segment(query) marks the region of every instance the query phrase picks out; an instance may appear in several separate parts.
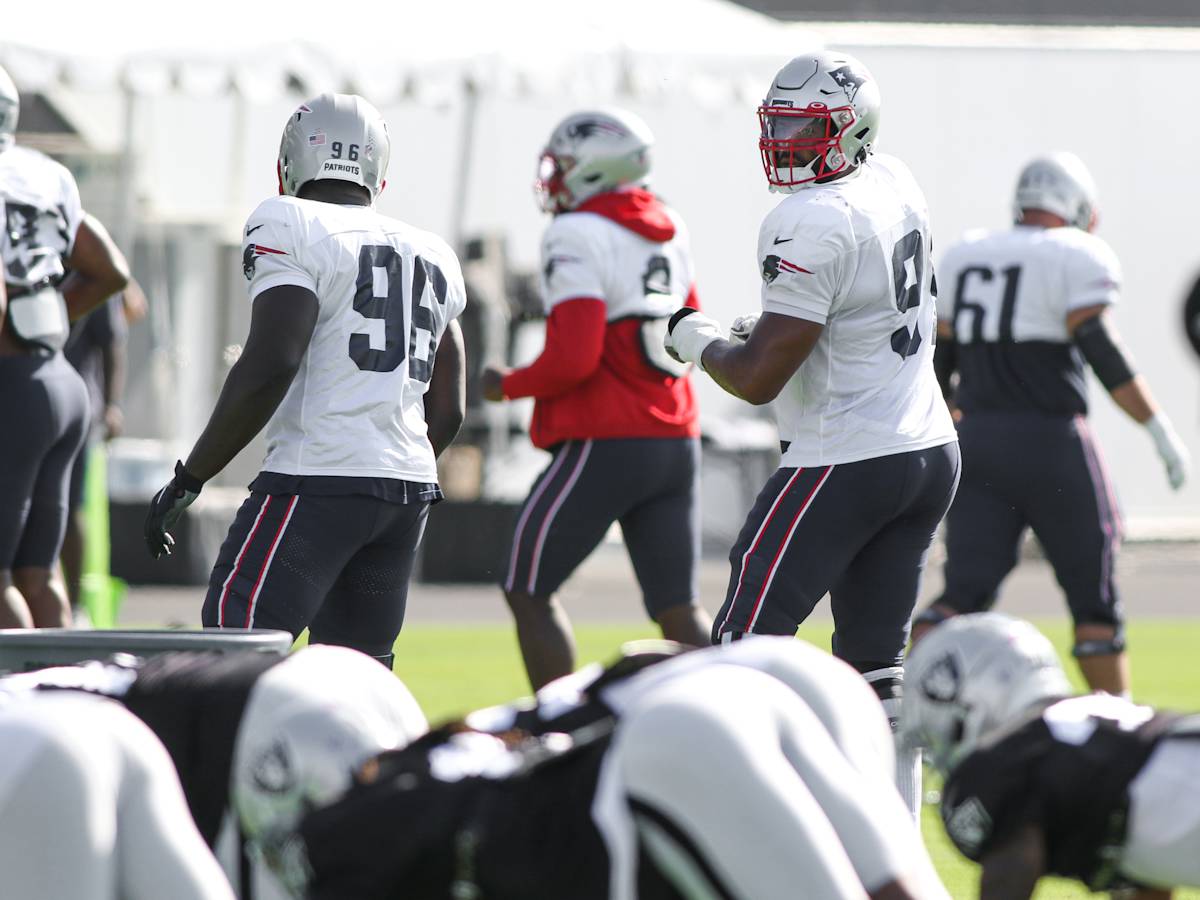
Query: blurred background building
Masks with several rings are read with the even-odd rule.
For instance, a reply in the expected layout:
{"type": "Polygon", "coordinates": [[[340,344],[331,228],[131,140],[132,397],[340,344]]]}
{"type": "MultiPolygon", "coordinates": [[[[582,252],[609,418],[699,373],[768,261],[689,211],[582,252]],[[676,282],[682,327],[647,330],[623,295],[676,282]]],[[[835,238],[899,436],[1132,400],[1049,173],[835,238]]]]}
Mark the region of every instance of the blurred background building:
{"type": "Polygon", "coordinates": [[[1200,26],[1200,8],[1191,0],[1150,0],[1134,5],[1118,0],[1010,0],[1002,5],[989,0],[738,0],[742,5],[782,19],[806,21],[826,20],[831,21],[936,22],[1057,25],[1135,25],[1200,26]]]}

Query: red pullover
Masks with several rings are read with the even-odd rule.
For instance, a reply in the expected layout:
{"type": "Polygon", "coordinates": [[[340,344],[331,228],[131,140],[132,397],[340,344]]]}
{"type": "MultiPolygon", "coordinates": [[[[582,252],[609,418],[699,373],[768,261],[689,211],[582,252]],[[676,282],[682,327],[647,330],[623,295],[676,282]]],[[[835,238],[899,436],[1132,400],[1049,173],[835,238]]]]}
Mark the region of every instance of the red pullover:
{"type": "MultiPolygon", "coordinates": [[[[694,397],[689,377],[673,378],[648,364],[641,343],[641,320],[628,318],[608,323],[604,298],[580,297],[557,303],[547,319],[545,345],[541,355],[527,367],[512,371],[502,380],[503,393],[510,399],[531,396],[536,400],[530,434],[534,445],[545,449],[566,440],[593,438],[691,437],[699,434],[694,397]]],[[[577,211],[599,214],[649,240],[663,243],[675,237],[675,226],[659,199],[644,188],[598,195],[581,204],[577,211]]],[[[689,307],[700,308],[693,285],[685,302],[689,307]]]]}

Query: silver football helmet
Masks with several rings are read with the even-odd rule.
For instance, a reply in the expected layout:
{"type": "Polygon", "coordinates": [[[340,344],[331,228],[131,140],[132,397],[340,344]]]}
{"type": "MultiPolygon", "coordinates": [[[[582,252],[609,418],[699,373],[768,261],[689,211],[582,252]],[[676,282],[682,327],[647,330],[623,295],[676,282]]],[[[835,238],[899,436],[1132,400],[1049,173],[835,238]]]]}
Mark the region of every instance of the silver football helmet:
{"type": "Polygon", "coordinates": [[[758,111],[760,126],[759,150],[771,191],[791,193],[810,183],[825,181],[860,165],[871,153],[878,134],[880,117],[880,93],[876,82],[864,65],[851,56],[836,51],[825,50],[795,57],[777,73],[758,111]]]}
{"type": "Polygon", "coordinates": [[[1040,209],[1061,217],[1070,225],[1086,231],[1091,230],[1097,211],[1097,189],[1093,178],[1083,162],[1073,153],[1060,152],[1034,159],[1021,170],[1015,193],[1013,207],[1014,220],[1020,223],[1025,209],[1040,209]]]}
{"type": "Polygon", "coordinates": [[[278,163],[280,193],[294,197],[306,182],[319,179],[334,179],[348,181],[366,188],[373,202],[383,187],[390,155],[390,140],[384,119],[375,107],[358,95],[326,93],[301,104],[290,117],[282,135],[278,163]]]}
{"type": "Polygon", "coordinates": [[[1051,643],[1029,623],[1000,613],[990,612],[957,616],[936,627],[914,647],[905,664],[905,693],[898,736],[905,746],[925,748],[934,765],[944,774],[954,768],[988,732],[1013,720],[1039,701],[1069,696],[1072,690],[1051,643]]]}
{"type": "Polygon", "coordinates": [[[650,149],[655,139],[646,123],[632,112],[616,109],[575,112],[559,123],[552,132],[540,160],[534,187],[540,206],[544,212],[558,213],[574,209],[592,196],[627,185],[646,183],[650,169],[650,149]]]}
{"type": "MultiPolygon", "coordinates": [[[[345,647],[315,645],[295,653],[278,667],[291,666],[294,677],[303,663],[303,680],[288,682],[290,690],[273,693],[270,709],[258,716],[245,719],[239,729],[230,780],[233,805],[247,839],[257,843],[294,827],[304,812],[330,803],[351,786],[353,772],[373,755],[408,744],[428,731],[426,719],[415,699],[401,681],[373,660],[345,647]],[[318,689],[313,680],[319,678],[322,686],[318,689]]],[[[273,690],[260,683],[255,691],[273,690]]]]}
{"type": "Polygon", "coordinates": [[[19,114],[19,94],[13,81],[6,71],[0,66],[0,152],[4,152],[14,144],[19,114]]]}

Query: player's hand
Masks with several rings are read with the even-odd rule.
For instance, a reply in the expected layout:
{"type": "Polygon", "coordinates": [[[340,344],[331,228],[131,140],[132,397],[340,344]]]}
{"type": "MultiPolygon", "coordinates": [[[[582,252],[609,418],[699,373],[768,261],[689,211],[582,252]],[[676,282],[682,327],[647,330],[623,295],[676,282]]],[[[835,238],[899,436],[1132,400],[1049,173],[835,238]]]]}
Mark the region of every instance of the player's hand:
{"type": "Polygon", "coordinates": [[[1144,424],[1153,438],[1158,453],[1165,467],[1168,480],[1172,489],[1177,490],[1181,488],[1187,479],[1191,463],[1190,453],[1164,413],[1160,412],[1144,424]]]}
{"type": "Polygon", "coordinates": [[[738,316],[733,322],[730,329],[730,340],[745,344],[758,321],[759,315],[738,316]]]}
{"type": "Polygon", "coordinates": [[[106,440],[111,440],[119,436],[123,432],[124,426],[124,420],[123,413],[119,406],[111,404],[104,409],[105,437],[106,440]]]}
{"type": "Polygon", "coordinates": [[[505,400],[502,384],[506,371],[489,365],[481,372],[480,379],[481,393],[486,400],[494,402],[501,402],[505,400]]]}
{"type": "Polygon", "coordinates": [[[175,542],[168,529],[173,529],[187,507],[196,499],[202,488],[203,482],[191,475],[185,468],[182,462],[177,461],[174,478],[156,494],[151,502],[144,528],[144,533],[149,553],[156,559],[164,554],[170,555],[175,542]]]}
{"type": "Polygon", "coordinates": [[[690,307],[683,307],[675,312],[669,320],[667,333],[664,339],[664,349],[676,361],[701,365],[701,358],[705,349],[713,342],[725,338],[718,322],[690,307]]]}

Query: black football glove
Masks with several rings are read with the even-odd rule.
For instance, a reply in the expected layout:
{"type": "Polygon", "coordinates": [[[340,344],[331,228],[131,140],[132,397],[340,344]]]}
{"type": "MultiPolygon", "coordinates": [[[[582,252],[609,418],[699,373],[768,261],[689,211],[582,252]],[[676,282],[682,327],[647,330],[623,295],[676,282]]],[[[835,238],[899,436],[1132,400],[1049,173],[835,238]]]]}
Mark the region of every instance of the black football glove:
{"type": "Polygon", "coordinates": [[[204,484],[188,472],[181,461],[177,461],[174,478],[156,494],[152,501],[145,521],[144,534],[149,553],[156,559],[164,554],[169,555],[175,542],[168,530],[173,529],[185,510],[196,498],[204,484]]]}

